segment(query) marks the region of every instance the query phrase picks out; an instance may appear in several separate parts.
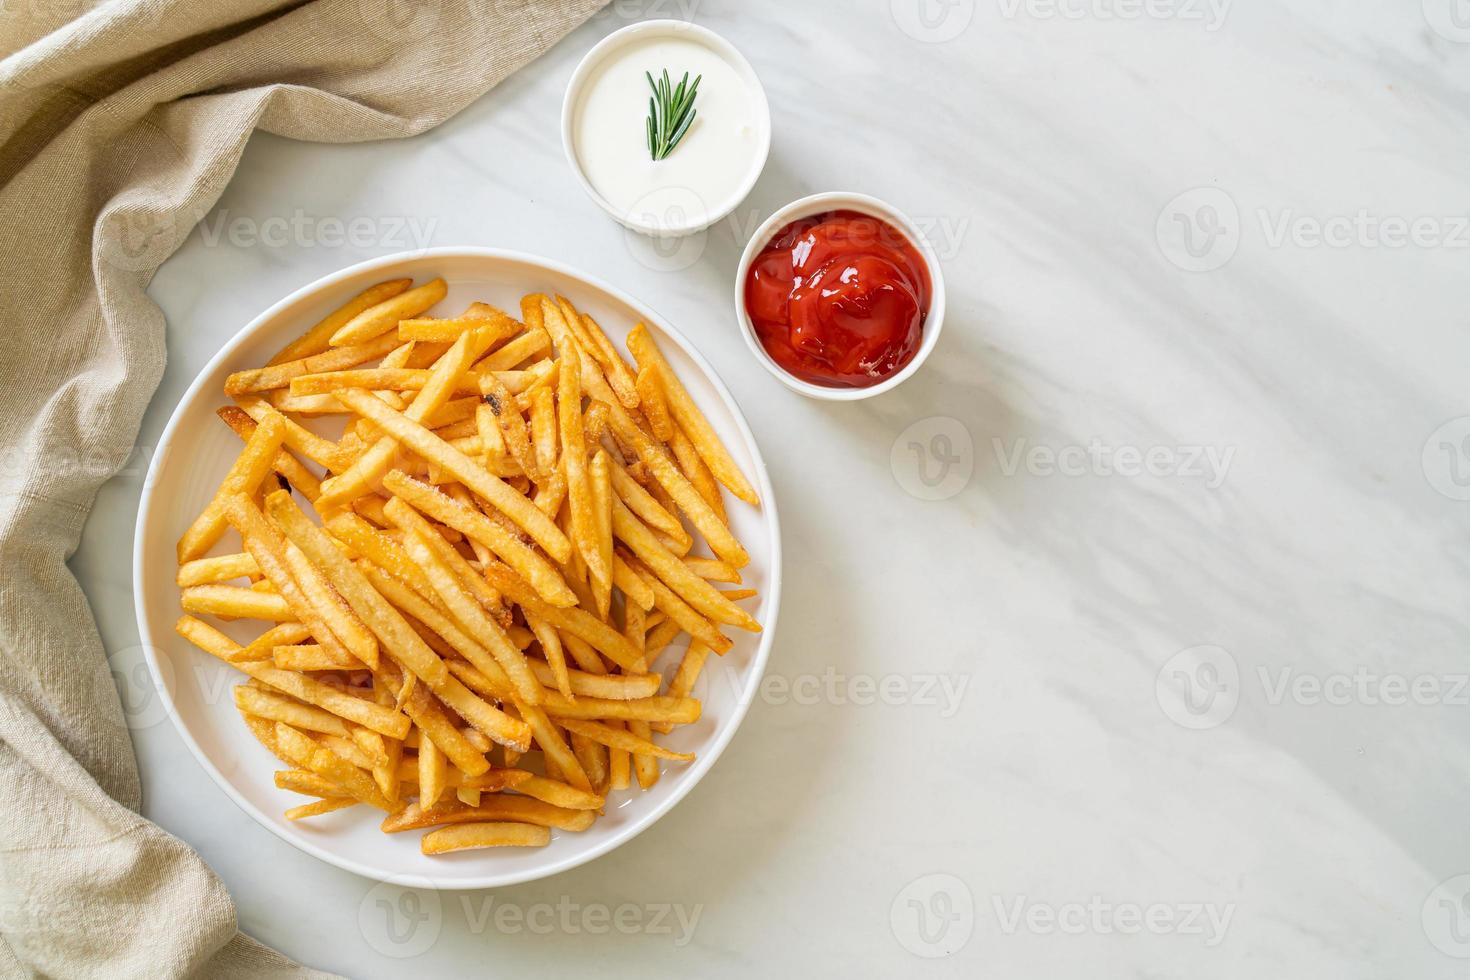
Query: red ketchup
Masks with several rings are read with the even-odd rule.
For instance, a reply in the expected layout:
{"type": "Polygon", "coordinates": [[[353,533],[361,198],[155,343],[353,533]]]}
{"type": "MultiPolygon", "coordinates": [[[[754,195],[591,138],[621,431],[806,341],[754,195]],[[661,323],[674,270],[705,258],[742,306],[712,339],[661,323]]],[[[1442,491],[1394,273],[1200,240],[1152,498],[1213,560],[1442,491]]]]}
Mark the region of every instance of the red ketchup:
{"type": "Polygon", "coordinates": [[[763,347],[782,368],[802,381],[830,387],[870,387],[894,375],[912,360],[920,345],[933,288],[926,263],[913,243],[899,230],[877,218],[847,209],[803,217],[783,227],[759,252],[750,268],[745,285],[746,308],[763,347]]]}

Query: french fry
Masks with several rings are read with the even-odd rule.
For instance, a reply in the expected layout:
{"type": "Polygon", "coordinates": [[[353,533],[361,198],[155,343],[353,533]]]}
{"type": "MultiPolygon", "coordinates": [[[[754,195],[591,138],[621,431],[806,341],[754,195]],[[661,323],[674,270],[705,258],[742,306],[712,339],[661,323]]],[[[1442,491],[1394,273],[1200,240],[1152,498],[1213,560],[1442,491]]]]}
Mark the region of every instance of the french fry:
{"type": "Polygon", "coordinates": [[[550,623],[560,630],[580,638],[626,670],[642,674],[646,669],[638,653],[621,633],[579,608],[559,608],[542,601],[533,590],[503,565],[490,565],[483,570],[484,576],[491,586],[523,608],[527,613],[550,623]]]}
{"type": "Polygon", "coordinates": [[[493,316],[469,315],[452,318],[402,318],[397,324],[398,338],[405,341],[453,342],[461,335],[470,329],[482,329],[493,322],[500,339],[513,336],[521,330],[522,325],[503,313],[497,311],[493,316]]]}
{"type": "Polygon", "coordinates": [[[742,580],[740,573],[726,562],[711,558],[685,557],[683,561],[685,565],[691,572],[708,581],[735,584],[740,584],[742,580]]]}
{"type": "Polygon", "coordinates": [[[534,737],[550,765],[555,767],[565,781],[577,788],[588,791],[592,790],[592,784],[578,759],[560,733],[557,727],[537,705],[522,705],[520,709],[524,719],[531,729],[534,737]]]}
{"type": "Polygon", "coordinates": [[[739,569],[749,563],[749,555],[727,526],[658,446],[617,406],[610,406],[611,425],[620,438],[634,448],[640,459],[702,534],[716,555],[739,569]]]}
{"type": "Polygon", "coordinates": [[[378,639],[380,643],[399,663],[433,687],[447,679],[447,668],[394,608],[375,590],[362,573],[338,549],[326,532],[308,520],[295,506],[286,493],[276,492],[266,498],[266,511],[288,538],[310,558],[378,639]]]}
{"type": "Polygon", "coordinates": [[[462,533],[468,538],[485,546],[529,583],[544,600],[553,605],[566,607],[576,605],[576,599],[555,567],[501,526],[470,507],[442,493],[399,472],[390,472],[384,479],[384,487],[415,509],[462,533]]]}
{"type": "Polygon", "coordinates": [[[177,558],[181,564],[200,557],[222,537],[226,524],[223,506],[226,498],[240,494],[253,495],[272,468],[285,434],[282,421],[268,419],[257,427],[239,456],[232,465],[214,496],[180,539],[177,548],[177,558]]]}
{"type": "Polygon", "coordinates": [[[396,334],[388,333],[395,330],[400,320],[416,317],[442,300],[448,292],[444,280],[436,279],[387,299],[360,312],[331,335],[330,343],[335,347],[361,343],[386,334],[397,339],[396,334]]]}
{"type": "Polygon", "coordinates": [[[570,553],[570,543],[552,521],[524,496],[490,474],[481,466],[416,422],[393,410],[369,393],[357,391],[344,391],[336,394],[349,408],[373,421],[404,444],[449,472],[470,490],[496,507],[523,529],[557,561],[564,561],[570,553]]]}
{"type": "Polygon", "coordinates": [[[252,576],[259,574],[259,569],[253,557],[247,553],[234,554],[196,559],[180,565],[176,577],[176,584],[182,587],[227,582],[234,579],[252,576]]]}
{"type": "Polygon", "coordinates": [[[528,796],[496,795],[484,797],[476,807],[445,803],[428,808],[420,801],[411,804],[401,811],[384,818],[381,829],[387,834],[450,824],[493,821],[508,821],[533,824],[570,831],[581,831],[589,828],[597,815],[591,810],[575,810],[546,803],[528,796]]]}
{"type": "MultiPolygon", "coordinates": [[[[656,760],[651,754],[635,754],[632,759],[634,772],[641,788],[647,790],[657,783],[660,775],[656,760]]],[[[631,720],[627,723],[627,732],[634,738],[646,743],[651,740],[651,730],[649,721],[631,720]]]]}
{"type": "MultiPolygon", "coordinates": [[[[279,597],[286,602],[294,617],[307,626],[317,641],[332,659],[354,663],[359,661],[370,666],[376,664],[377,654],[376,642],[371,642],[371,649],[349,650],[317,604],[298,580],[287,555],[285,540],[247,496],[239,494],[226,499],[224,505],[227,519],[241,534],[248,552],[252,555],[279,597]]],[[[315,569],[308,564],[303,570],[308,576],[316,577],[315,569]]],[[[335,603],[335,599],[316,596],[324,604],[335,603]]],[[[324,583],[314,582],[314,588],[325,588],[324,583]]]]}
{"type": "MultiPolygon", "coordinates": [[[[288,417],[280,410],[258,397],[243,397],[238,400],[239,408],[258,424],[269,418],[277,418],[284,427],[283,442],[288,449],[334,473],[346,469],[350,462],[349,455],[336,444],[312,432],[288,417]]],[[[340,412],[342,408],[338,402],[335,409],[340,412]]]]}
{"type": "Polygon", "coordinates": [[[502,381],[492,373],[486,373],[480,377],[480,390],[491,413],[496,419],[505,447],[529,477],[536,481],[540,474],[539,465],[532,448],[528,429],[513,396],[502,381]]]}
{"type": "Polygon", "coordinates": [[[465,630],[484,644],[524,701],[532,705],[539,701],[541,689],[527,665],[524,654],[512,644],[502,628],[486,613],[484,609],[459,583],[459,578],[424,535],[429,532],[422,517],[396,497],[388,506],[389,519],[402,520],[401,526],[407,533],[405,545],[412,559],[425,571],[444,605],[465,630]]]}
{"type": "Polygon", "coordinates": [[[569,348],[560,352],[564,367],[559,375],[557,401],[561,445],[568,447],[562,458],[568,489],[568,497],[573,533],[580,554],[595,582],[611,583],[611,569],[603,562],[597,540],[597,526],[585,455],[579,448],[585,445],[582,420],[579,355],[576,350],[569,348]]]}
{"type": "Polygon", "coordinates": [[[341,346],[294,360],[278,362],[266,367],[236,372],[226,378],[225,395],[237,396],[286,388],[294,378],[309,374],[344,370],[385,356],[399,344],[395,335],[387,335],[359,344],[341,346]]]}
{"type": "MultiPolygon", "coordinates": [[[[691,694],[710,652],[710,648],[702,642],[695,640],[690,643],[669,685],[668,696],[675,697],[687,697],[691,694]]],[[[664,733],[671,731],[674,726],[661,722],[653,725],[654,730],[664,733]]]]}
{"type": "MultiPolygon", "coordinates": [[[[309,500],[314,501],[320,494],[320,480],[284,447],[277,454],[273,462],[273,467],[279,477],[286,480],[290,487],[298,491],[309,500]]],[[[248,441],[259,424],[238,406],[224,406],[216,410],[216,415],[242,439],[248,441]]]]}
{"type": "Polygon", "coordinates": [[[419,801],[421,806],[432,807],[440,798],[446,789],[445,782],[447,767],[445,756],[431,739],[423,739],[418,750],[419,801]]]}
{"type": "Polygon", "coordinates": [[[639,395],[640,405],[654,438],[667,443],[673,432],[674,427],[656,370],[650,364],[640,366],[636,376],[635,383],[639,395]]]}
{"type": "Polygon", "coordinates": [[[621,465],[614,460],[610,472],[613,487],[622,502],[651,528],[688,546],[693,542],[677,517],[668,510],[621,465]]]}
{"type": "Polygon", "coordinates": [[[612,506],[613,531],[651,571],[699,612],[712,620],[755,632],[761,629],[759,622],[726,598],[705,580],[696,575],[681,561],[660,544],[649,530],[619,501],[612,506]]]}
{"type": "Polygon", "coordinates": [[[544,330],[537,329],[525,333],[509,342],[484,358],[477,365],[477,369],[482,372],[494,372],[514,370],[531,358],[549,350],[551,346],[550,338],[544,330]]]}
{"type": "Polygon", "coordinates": [[[295,621],[297,615],[279,594],[259,592],[246,588],[224,585],[202,585],[187,588],[181,591],[181,606],[187,612],[233,618],[258,619],[279,622],[295,621]]]}
{"type": "Polygon", "coordinates": [[[307,736],[286,724],[277,721],[275,731],[278,747],[302,768],[321,776],[346,790],[355,799],[389,812],[398,808],[386,799],[367,775],[328,749],[319,745],[307,736]]]}
{"type": "Polygon", "coordinates": [[[343,653],[335,653],[317,644],[299,644],[295,645],[279,645],[273,648],[272,661],[276,667],[287,670],[306,671],[317,671],[362,669],[364,665],[356,658],[343,653]]]}
{"type": "Polygon", "coordinates": [[[348,733],[347,725],[341,717],[319,708],[301,703],[266,690],[242,684],[233,689],[234,700],[240,711],[274,721],[281,721],[300,729],[345,737],[348,733]]]}
{"type": "Polygon", "coordinates": [[[411,279],[396,279],[377,284],[362,292],[334,311],[276,354],[267,362],[267,366],[272,366],[285,362],[301,359],[328,350],[330,337],[344,325],[365,310],[402,293],[412,285],[411,279]]]}
{"type": "Polygon", "coordinates": [[[506,846],[529,847],[542,847],[550,843],[550,831],[547,827],[515,822],[486,822],[453,825],[429,832],[421,840],[421,851],[428,856],[460,850],[506,846]]]}
{"type": "Polygon", "coordinates": [[[594,571],[592,585],[598,613],[603,620],[607,619],[611,598],[611,590],[613,582],[613,529],[612,516],[613,494],[610,483],[610,460],[606,451],[599,448],[587,468],[588,481],[592,506],[592,516],[596,535],[595,542],[599,562],[605,574],[600,579],[594,571]]]}
{"type": "MultiPolygon", "coordinates": [[[[288,770],[275,772],[274,782],[277,788],[307,795],[317,796],[326,799],[341,798],[347,794],[343,788],[330,780],[308,771],[300,770],[288,770]]],[[[271,745],[275,745],[274,723],[268,723],[271,745]]],[[[282,759],[289,765],[295,765],[290,760],[282,759]]],[[[262,719],[253,719],[258,722],[262,719]]]]}
{"type": "Polygon", "coordinates": [[[656,371],[667,401],[670,414],[688,435],[718,481],[724,485],[739,499],[754,506],[759,506],[759,496],[741,471],[660,351],[646,327],[640,323],[633,328],[626,341],[640,367],[646,365],[656,371]]]}
{"type": "Polygon", "coordinates": [[[373,527],[357,513],[341,513],[326,522],[326,526],[332,535],[347,545],[378,568],[393,576],[424,598],[433,601],[436,595],[428,578],[393,538],[373,527]]]}
{"type": "Polygon", "coordinates": [[[614,728],[600,722],[563,719],[559,723],[570,732],[582,735],[603,745],[618,748],[636,755],[645,755],[677,761],[691,761],[695,758],[693,754],[676,752],[659,746],[646,737],[638,737],[627,730],[614,728]]]}
{"type": "MultiPolygon", "coordinates": [[[[284,549],[286,563],[305,597],[325,625],[351,656],[370,668],[376,667],[378,660],[378,644],[373,634],[332,587],[321,573],[293,544],[284,549]]],[[[327,644],[330,653],[332,645],[327,644]]]]}
{"type": "MultiPolygon", "coordinates": [[[[448,401],[457,383],[486,340],[477,330],[459,337],[427,373],[425,382],[404,414],[405,419],[421,424],[440,410],[448,401]]],[[[397,440],[389,433],[383,433],[368,450],[355,460],[348,471],[323,484],[318,508],[334,506],[341,501],[359,496],[376,484],[391,466],[399,448],[397,440]]],[[[381,403],[385,409],[392,410],[386,403],[381,403]]]]}
{"type": "Polygon", "coordinates": [[[566,809],[583,810],[598,810],[605,804],[604,796],[576,788],[558,780],[533,775],[512,787],[514,792],[566,809]]]}
{"type": "Polygon", "coordinates": [[[667,443],[684,475],[722,521],[728,522],[720,487],[713,475],[682,428],[676,425],[667,443]]]}
{"type": "Polygon", "coordinates": [[[284,811],[284,816],[289,820],[293,821],[336,811],[357,805],[358,799],[345,798],[325,798],[311,803],[295,806],[284,811]]]}

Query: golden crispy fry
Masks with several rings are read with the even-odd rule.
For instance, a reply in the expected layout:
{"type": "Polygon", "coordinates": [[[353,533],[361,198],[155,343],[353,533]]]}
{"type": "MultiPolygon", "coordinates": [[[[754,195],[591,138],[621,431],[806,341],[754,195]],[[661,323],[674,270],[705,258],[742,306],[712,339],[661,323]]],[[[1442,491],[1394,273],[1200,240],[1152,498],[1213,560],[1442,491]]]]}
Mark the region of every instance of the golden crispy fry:
{"type": "Polygon", "coordinates": [[[531,775],[533,776],[520,782],[512,788],[514,792],[563,808],[577,810],[600,810],[606,801],[602,795],[578,789],[563,782],[551,778],[531,775]]]}
{"type": "Polygon", "coordinates": [[[568,487],[568,496],[573,534],[580,555],[595,581],[611,583],[611,570],[602,560],[597,541],[597,525],[589,482],[586,457],[579,449],[585,445],[582,420],[579,354],[570,348],[560,352],[564,368],[559,375],[557,398],[558,415],[561,444],[568,449],[563,455],[563,465],[568,487]]]}
{"type": "Polygon", "coordinates": [[[239,456],[232,465],[213,498],[186,531],[178,543],[177,557],[180,564],[202,556],[219,540],[227,526],[223,506],[226,498],[239,494],[254,494],[272,467],[285,435],[284,423],[278,419],[268,419],[257,427],[239,456]]]}
{"type": "Polygon", "coordinates": [[[494,372],[515,370],[529,359],[550,349],[551,345],[550,338],[545,331],[537,329],[523,334],[483,358],[476,366],[480,372],[494,372]]]}
{"type": "Polygon", "coordinates": [[[649,755],[654,757],[679,761],[691,761],[696,757],[691,753],[681,753],[666,749],[646,738],[637,737],[627,730],[615,728],[598,722],[563,719],[559,723],[569,731],[586,737],[604,745],[618,748],[636,755],[649,755]]]}
{"type": "Polygon", "coordinates": [[[407,532],[404,544],[411,558],[425,571],[444,605],[465,630],[482,642],[511,681],[520,697],[532,705],[539,701],[541,689],[530,670],[524,655],[512,644],[502,628],[486,612],[476,599],[461,586],[459,577],[436,549],[427,535],[434,534],[422,517],[398,497],[387,506],[388,516],[407,532]]]}
{"type": "Polygon", "coordinates": [[[298,702],[266,690],[242,684],[233,689],[234,702],[241,712],[255,715],[273,721],[282,721],[296,728],[344,737],[348,735],[348,727],[342,718],[322,709],[298,702]]]}
{"type": "Polygon", "coordinates": [[[570,831],[580,831],[589,828],[597,815],[591,810],[576,810],[546,803],[528,796],[495,795],[484,797],[477,806],[444,803],[431,808],[422,806],[422,801],[411,804],[402,811],[384,818],[381,828],[386,834],[450,824],[492,821],[510,821],[540,825],[570,831]]]}
{"type": "Polygon", "coordinates": [[[504,446],[519,464],[526,475],[539,482],[539,465],[532,448],[528,429],[514,398],[504,384],[493,374],[484,374],[481,379],[481,389],[488,408],[497,421],[504,446]]]}
{"type": "Polygon", "coordinates": [[[359,344],[331,349],[295,360],[279,362],[267,367],[237,372],[228,377],[225,384],[225,394],[235,396],[286,388],[294,378],[309,374],[342,370],[386,356],[399,344],[395,335],[387,335],[359,344]]]}
{"type": "Polygon", "coordinates": [[[658,348],[646,327],[640,323],[628,334],[627,343],[641,367],[647,365],[657,371],[672,417],[688,435],[716,478],[740,499],[754,506],[759,506],[759,496],[745,477],[658,348]]]}
{"type": "Polygon", "coordinates": [[[598,615],[606,621],[610,605],[613,580],[613,535],[612,508],[614,496],[610,483],[610,460],[607,452],[599,448],[587,468],[590,493],[593,510],[592,515],[596,534],[595,543],[599,562],[606,571],[605,577],[599,578],[594,572],[592,584],[598,615]]]}
{"type": "Polygon", "coordinates": [[[461,824],[442,828],[425,834],[421,842],[422,852],[428,856],[460,850],[504,846],[541,847],[550,843],[550,831],[547,827],[521,823],[505,822],[486,822],[461,824]]]}
{"type": "Polygon", "coordinates": [[[749,564],[749,555],[726,525],[653,440],[639,428],[619,406],[611,405],[610,421],[617,436],[634,448],[640,459],[702,534],[716,555],[738,568],[749,564]]]}
{"type": "Polygon", "coordinates": [[[331,336],[344,325],[365,310],[402,293],[412,285],[412,280],[407,278],[387,281],[370,287],[337,309],[271,358],[266,365],[272,366],[288,361],[301,359],[328,349],[331,336]]]}
{"type": "Polygon", "coordinates": [[[550,623],[566,634],[571,634],[583,640],[626,670],[637,673],[646,672],[638,653],[626,639],[614,629],[580,608],[559,608],[540,600],[534,591],[502,564],[485,567],[483,574],[491,586],[523,608],[527,613],[550,623]]]}
{"type": "Polygon", "coordinates": [[[398,808],[384,797],[375,784],[365,773],[328,749],[319,745],[307,736],[286,724],[277,721],[275,731],[278,747],[299,766],[324,778],[343,788],[355,799],[391,812],[398,808]]]}
{"type": "Polygon", "coordinates": [[[406,318],[399,321],[397,327],[399,340],[406,341],[452,342],[467,330],[484,328],[489,323],[494,323],[499,339],[513,336],[521,330],[522,325],[502,312],[497,311],[492,315],[465,315],[460,317],[443,319],[431,318],[406,318]]]}
{"type": "MultiPolygon", "coordinates": [[[[656,760],[651,754],[635,754],[633,758],[634,771],[641,788],[647,790],[657,783],[660,775],[656,760]]],[[[635,738],[645,742],[651,739],[651,727],[647,721],[631,720],[626,723],[628,733],[635,738]]]]}
{"type": "Polygon", "coordinates": [[[650,365],[645,364],[640,367],[636,376],[636,387],[639,394],[640,405],[654,438],[667,443],[673,432],[674,427],[656,370],[650,365]]]}
{"type": "Polygon", "coordinates": [[[324,814],[357,805],[358,799],[345,798],[325,798],[314,802],[293,807],[284,811],[284,816],[291,821],[324,814]]]}
{"type": "Polygon", "coordinates": [[[255,591],[251,589],[225,585],[202,585],[187,588],[181,591],[181,606],[187,612],[234,618],[259,619],[278,622],[296,621],[295,613],[280,595],[255,591]]]}
{"type": "MultiPolygon", "coordinates": [[[[259,398],[246,397],[238,400],[239,407],[257,423],[273,417],[280,420],[286,429],[283,440],[287,448],[332,472],[340,472],[350,465],[350,457],[340,446],[310,431],[285,415],[281,411],[259,398]]],[[[341,411],[340,402],[336,410],[341,411]]]]}
{"type": "Polygon", "coordinates": [[[392,297],[362,311],[331,335],[330,342],[334,347],[360,343],[386,334],[397,339],[393,332],[401,320],[416,317],[442,300],[448,292],[444,280],[436,279],[392,297]]]}
{"type": "Polygon", "coordinates": [[[651,528],[678,542],[682,542],[686,548],[692,545],[692,540],[676,516],[667,509],[641,484],[630,475],[628,470],[614,460],[610,473],[614,489],[623,503],[651,528]]]}
{"type": "Polygon", "coordinates": [[[390,408],[368,392],[342,391],[336,396],[356,412],[369,418],[404,444],[452,474],[470,490],[497,508],[522,528],[557,561],[563,561],[570,555],[570,543],[552,521],[524,496],[490,474],[481,466],[416,422],[390,408]]]}
{"type": "Polygon", "coordinates": [[[425,599],[434,600],[436,595],[428,578],[393,538],[372,526],[356,513],[342,513],[329,520],[326,525],[332,535],[349,546],[359,555],[405,584],[425,599]]]}
{"type": "Polygon", "coordinates": [[[686,557],[682,559],[685,565],[691,572],[708,581],[735,584],[740,584],[742,580],[739,571],[725,562],[711,558],[686,557]]]}
{"type": "Polygon", "coordinates": [[[445,780],[447,773],[446,758],[431,739],[423,739],[419,747],[417,761],[418,766],[419,798],[421,806],[432,807],[440,798],[446,789],[445,780]]]}
{"type": "Polygon", "coordinates": [[[180,565],[176,577],[176,584],[182,587],[220,583],[243,577],[258,575],[259,569],[253,557],[247,553],[239,553],[229,555],[201,558],[180,565]]]}
{"type": "Polygon", "coordinates": [[[353,657],[370,668],[376,667],[378,660],[378,645],[375,637],[320,572],[294,544],[285,547],[285,559],[290,570],[305,597],[327,627],[353,657]]]}
{"type": "Polygon", "coordinates": [[[760,624],[745,611],[736,606],[705,580],[699,577],[658,542],[652,533],[620,502],[616,502],[612,510],[613,531],[649,569],[700,613],[717,622],[725,623],[756,632],[761,630],[760,624]]]}
{"type": "Polygon", "coordinates": [[[357,658],[341,653],[335,653],[317,644],[298,644],[294,645],[279,645],[273,648],[272,661],[276,667],[287,670],[306,671],[351,670],[361,670],[364,666],[357,658]]]}
{"type": "Polygon", "coordinates": [[[682,428],[675,426],[670,438],[667,442],[682,472],[721,520],[728,522],[720,487],[713,475],[682,428]]]}
{"type": "MultiPolygon", "coordinates": [[[[280,479],[284,479],[290,487],[300,492],[310,501],[316,501],[320,491],[320,481],[308,468],[284,448],[277,453],[272,465],[280,479]]],[[[223,406],[216,410],[217,416],[223,421],[242,439],[248,441],[259,424],[238,406],[223,406]]]]}
{"type": "Polygon", "coordinates": [[[373,587],[362,573],[339,550],[325,531],[308,520],[295,506],[286,494],[278,492],[267,496],[266,507],[273,521],[315,564],[394,658],[410,671],[433,687],[447,679],[447,671],[442,661],[373,587]]]}

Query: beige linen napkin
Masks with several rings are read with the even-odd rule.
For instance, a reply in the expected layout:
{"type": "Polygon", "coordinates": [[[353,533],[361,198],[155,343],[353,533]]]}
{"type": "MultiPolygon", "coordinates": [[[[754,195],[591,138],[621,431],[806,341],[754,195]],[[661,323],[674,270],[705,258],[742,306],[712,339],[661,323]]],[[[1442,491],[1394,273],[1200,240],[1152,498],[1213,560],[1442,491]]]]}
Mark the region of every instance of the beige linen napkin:
{"type": "Polygon", "coordinates": [[[605,0],[297,0],[108,0],[20,0],[0,9],[0,207],[0,537],[0,974],[72,977],[317,976],[237,932],[233,902],[216,876],[189,847],[139,816],[140,783],[117,696],[87,602],[66,565],[100,485],[128,458],[143,413],[164,368],[164,319],[143,291],[154,271],[220,196],[253,129],[314,141],[361,141],[414,135],[440,123],[531,59],[600,7],[605,0]]]}

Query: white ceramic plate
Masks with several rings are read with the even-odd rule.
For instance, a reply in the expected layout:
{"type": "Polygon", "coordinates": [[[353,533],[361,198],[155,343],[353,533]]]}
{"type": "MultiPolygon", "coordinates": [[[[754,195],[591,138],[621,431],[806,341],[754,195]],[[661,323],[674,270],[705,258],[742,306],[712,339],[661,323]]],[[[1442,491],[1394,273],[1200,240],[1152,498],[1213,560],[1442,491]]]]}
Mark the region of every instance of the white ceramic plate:
{"type": "MultiPolygon", "coordinates": [[[[537,879],[578,866],[611,850],[653,824],[704,777],[733,736],[757,690],[767,659],[779,607],[780,547],[778,524],[768,473],[747,424],[722,382],[693,346],[651,309],[616,289],[559,264],[520,253],[480,248],[443,248],[367,261],[322,279],[285,298],[248,325],[214,357],[184,395],[165,430],[144,486],[135,538],[134,585],[141,640],[165,706],[189,748],[220,787],[255,820],[291,844],[331,864],[368,877],[440,888],[494,887],[537,879]],[[709,661],[694,694],[703,701],[702,719],[665,738],[670,748],[698,753],[692,764],[664,763],[662,778],[650,792],[635,788],[609,796],[605,814],[583,833],[554,832],[550,846],[540,849],[491,849],[428,857],[420,854],[420,831],[386,835],[378,829],[382,815],[362,806],[295,823],[281,816],[285,809],[309,799],[275,788],[272,773],[281,766],[246,730],[233,704],[231,689],[243,676],[177,637],[172,628],[179,615],[175,544],[191,520],[209,500],[242,444],[213,414],[226,400],[221,388],[229,372],[264,363],[274,352],[346,300],[375,282],[403,276],[423,281],[438,275],[448,281],[449,295],[436,309],[455,312],[477,298],[514,311],[525,291],[559,292],[594,316],[620,347],[627,330],[640,319],[654,332],[671,364],[763,498],[759,511],[727,496],[732,528],[752,556],[744,581],[761,592],[750,611],[766,628],[758,636],[735,630],[733,650],[709,661]]],[[[687,636],[660,657],[653,668],[666,673],[678,664],[687,636]]],[[[230,623],[221,627],[242,643],[260,631],[259,623],[230,623]]],[[[238,546],[229,534],[216,552],[238,546]]]]}

